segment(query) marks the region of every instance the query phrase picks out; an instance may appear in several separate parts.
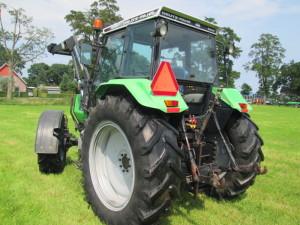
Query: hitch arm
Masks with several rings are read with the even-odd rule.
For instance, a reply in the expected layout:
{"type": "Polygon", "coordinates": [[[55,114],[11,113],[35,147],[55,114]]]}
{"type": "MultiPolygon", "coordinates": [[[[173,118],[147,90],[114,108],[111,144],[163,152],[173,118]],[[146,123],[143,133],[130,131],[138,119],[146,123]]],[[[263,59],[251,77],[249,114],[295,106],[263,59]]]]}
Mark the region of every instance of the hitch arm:
{"type": "Polygon", "coordinates": [[[186,127],[185,122],[183,117],[182,119],[182,126],[183,132],[185,139],[188,151],[188,157],[190,161],[191,166],[191,170],[193,178],[193,179],[195,182],[199,182],[200,180],[198,174],[199,174],[197,165],[196,165],[194,153],[190,145],[187,135],[186,127]]]}
{"type": "Polygon", "coordinates": [[[235,169],[239,169],[239,167],[234,157],[230,148],[227,143],[227,141],[226,141],[222,132],[218,121],[217,118],[216,114],[214,112],[214,120],[221,137],[223,142],[225,146],[225,148],[229,156],[231,164],[233,165],[235,169]]]}

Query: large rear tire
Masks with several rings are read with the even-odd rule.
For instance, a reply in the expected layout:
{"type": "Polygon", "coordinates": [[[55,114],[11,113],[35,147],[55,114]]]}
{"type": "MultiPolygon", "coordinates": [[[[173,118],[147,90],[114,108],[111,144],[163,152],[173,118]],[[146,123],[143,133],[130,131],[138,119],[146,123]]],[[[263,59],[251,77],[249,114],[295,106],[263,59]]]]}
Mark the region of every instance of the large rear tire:
{"type": "MultiPolygon", "coordinates": [[[[233,154],[235,159],[239,166],[251,166],[254,164],[259,164],[264,158],[261,148],[263,144],[262,138],[258,135],[258,128],[256,124],[250,119],[249,115],[245,114],[233,114],[232,118],[229,121],[225,131],[230,143],[233,147],[233,154]]],[[[225,179],[225,183],[223,187],[219,188],[212,187],[205,189],[205,193],[211,196],[221,200],[226,199],[231,199],[236,197],[245,192],[255,181],[256,173],[252,171],[247,173],[235,172],[227,172],[218,175],[225,179]]]]}
{"type": "Polygon", "coordinates": [[[147,113],[129,100],[121,97],[107,96],[105,100],[98,100],[96,107],[92,110],[88,119],[86,122],[83,136],[82,155],[82,165],[84,184],[87,200],[91,205],[96,215],[104,222],[108,224],[115,224],[119,225],[124,224],[147,224],[152,223],[159,219],[169,208],[173,199],[177,196],[182,177],[182,173],[180,168],[182,155],[180,150],[177,145],[176,136],[176,131],[168,124],[163,120],[159,119],[153,114],[147,113]]]}

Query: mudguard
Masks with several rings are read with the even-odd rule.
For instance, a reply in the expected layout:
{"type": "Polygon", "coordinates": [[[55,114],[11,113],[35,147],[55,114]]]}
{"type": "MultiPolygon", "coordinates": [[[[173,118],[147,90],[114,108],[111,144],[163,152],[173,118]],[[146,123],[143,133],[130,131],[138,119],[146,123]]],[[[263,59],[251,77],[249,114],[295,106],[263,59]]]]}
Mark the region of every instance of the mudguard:
{"type": "Polygon", "coordinates": [[[136,100],[139,104],[150,108],[157,109],[165,113],[180,113],[188,109],[187,105],[179,92],[177,92],[176,96],[164,96],[154,95],[152,91],[150,86],[152,81],[147,79],[113,79],[109,81],[101,84],[96,90],[96,94],[97,98],[99,98],[106,94],[109,89],[113,87],[118,87],[122,86],[126,88],[136,100]],[[178,107],[167,107],[164,100],[178,101],[178,107]]]}
{"type": "MultiPolygon", "coordinates": [[[[240,112],[247,112],[252,110],[252,108],[246,101],[243,97],[238,90],[231,88],[223,88],[223,90],[221,93],[220,98],[227,104],[234,109],[238,110],[240,112]],[[241,108],[241,104],[246,107],[241,108]]],[[[212,91],[215,95],[218,89],[217,87],[213,87],[212,91]]]]}
{"type": "Polygon", "coordinates": [[[36,134],[35,147],[35,153],[44,154],[57,154],[58,152],[59,139],[55,136],[55,129],[60,129],[61,127],[61,122],[64,115],[64,111],[58,110],[45,110],[41,115],[39,119],[38,126],[36,134]]]}

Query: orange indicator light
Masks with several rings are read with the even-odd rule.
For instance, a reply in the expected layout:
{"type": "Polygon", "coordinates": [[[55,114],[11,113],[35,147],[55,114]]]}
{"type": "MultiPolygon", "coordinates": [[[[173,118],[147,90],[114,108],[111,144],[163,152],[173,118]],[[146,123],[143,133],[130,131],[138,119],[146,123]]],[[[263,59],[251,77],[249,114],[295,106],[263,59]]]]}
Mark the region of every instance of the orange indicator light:
{"type": "Polygon", "coordinates": [[[166,106],[169,107],[178,107],[178,101],[172,100],[166,100],[164,101],[166,106]]]}

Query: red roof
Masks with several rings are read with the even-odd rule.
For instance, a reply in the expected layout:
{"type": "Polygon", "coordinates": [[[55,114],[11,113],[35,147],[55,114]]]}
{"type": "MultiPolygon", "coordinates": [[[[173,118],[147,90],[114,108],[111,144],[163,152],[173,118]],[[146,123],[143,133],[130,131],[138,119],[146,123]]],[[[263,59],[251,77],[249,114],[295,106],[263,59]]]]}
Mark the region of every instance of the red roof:
{"type": "MultiPolygon", "coordinates": [[[[7,64],[6,63],[4,64],[0,67],[0,75],[7,76],[9,75],[9,68],[7,64]]],[[[13,76],[15,76],[19,78],[23,83],[27,84],[21,77],[18,73],[15,73],[17,72],[13,70],[13,76]]]]}

